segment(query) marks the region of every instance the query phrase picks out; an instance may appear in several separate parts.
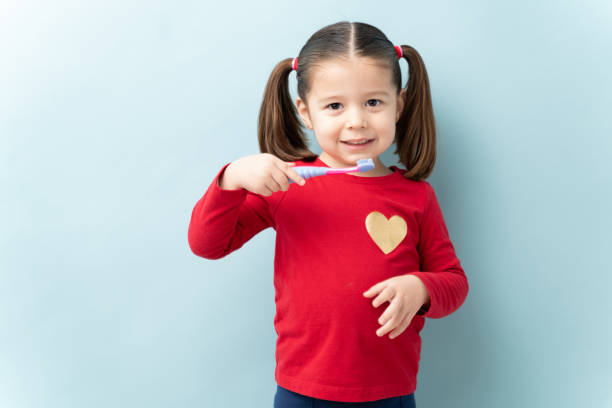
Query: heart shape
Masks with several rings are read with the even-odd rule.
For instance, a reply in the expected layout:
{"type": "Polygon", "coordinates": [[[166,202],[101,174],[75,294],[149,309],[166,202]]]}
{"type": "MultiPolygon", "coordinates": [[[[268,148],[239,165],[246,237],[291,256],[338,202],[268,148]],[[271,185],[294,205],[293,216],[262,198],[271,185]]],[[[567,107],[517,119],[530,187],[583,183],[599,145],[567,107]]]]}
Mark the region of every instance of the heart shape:
{"type": "Polygon", "coordinates": [[[382,251],[387,254],[394,250],[404,238],[407,233],[407,224],[405,220],[398,215],[393,215],[388,219],[381,213],[377,211],[373,211],[367,215],[365,222],[366,228],[371,238],[382,251]]]}

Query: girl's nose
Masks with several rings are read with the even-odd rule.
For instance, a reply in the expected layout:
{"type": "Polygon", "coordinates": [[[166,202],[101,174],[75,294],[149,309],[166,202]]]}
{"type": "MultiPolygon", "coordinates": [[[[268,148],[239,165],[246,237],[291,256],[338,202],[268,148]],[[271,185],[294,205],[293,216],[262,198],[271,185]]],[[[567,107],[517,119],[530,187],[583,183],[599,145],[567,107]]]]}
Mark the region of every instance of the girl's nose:
{"type": "Polygon", "coordinates": [[[347,128],[363,128],[367,126],[365,115],[360,109],[352,109],[348,114],[346,125],[347,128]]]}

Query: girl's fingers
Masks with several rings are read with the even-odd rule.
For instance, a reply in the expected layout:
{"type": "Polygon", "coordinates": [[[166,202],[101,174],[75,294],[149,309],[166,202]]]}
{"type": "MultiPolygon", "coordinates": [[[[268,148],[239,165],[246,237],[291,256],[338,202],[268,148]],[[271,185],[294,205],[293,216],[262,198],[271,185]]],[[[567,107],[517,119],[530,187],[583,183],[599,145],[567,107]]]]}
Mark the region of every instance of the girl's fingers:
{"type": "Polygon", "coordinates": [[[296,170],[291,167],[295,165],[295,163],[289,163],[289,166],[286,167],[285,172],[289,178],[301,185],[305,185],[305,180],[296,170]]]}
{"type": "Polygon", "coordinates": [[[284,172],[280,168],[279,171],[273,171],[272,174],[272,178],[275,183],[276,183],[277,187],[277,191],[280,190],[287,191],[289,187],[289,183],[284,172]]]}
{"type": "Polygon", "coordinates": [[[263,194],[267,196],[268,196],[272,194],[277,190],[276,186],[274,182],[267,182],[264,187],[266,191],[267,192],[263,194]]]}
{"type": "Polygon", "coordinates": [[[392,339],[398,336],[408,327],[412,320],[414,316],[415,315],[407,314],[399,325],[390,333],[389,338],[392,339]]]}

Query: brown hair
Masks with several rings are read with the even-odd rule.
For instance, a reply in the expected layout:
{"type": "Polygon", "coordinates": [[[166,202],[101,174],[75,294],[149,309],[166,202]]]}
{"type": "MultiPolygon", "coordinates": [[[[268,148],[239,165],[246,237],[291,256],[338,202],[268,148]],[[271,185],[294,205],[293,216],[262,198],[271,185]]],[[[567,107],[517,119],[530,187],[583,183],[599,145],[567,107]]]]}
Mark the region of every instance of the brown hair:
{"type": "MultiPolygon", "coordinates": [[[[395,143],[399,160],[407,169],[403,177],[414,180],[424,180],[433,172],[436,156],[436,132],[428,76],[421,56],[412,46],[402,45],[403,58],[407,60],[409,67],[409,78],[407,82],[404,107],[396,126],[395,143]]],[[[356,55],[362,57],[368,57],[381,61],[392,70],[392,79],[399,95],[401,88],[401,74],[398,57],[394,46],[380,30],[367,23],[342,21],[324,27],[313,34],[303,47],[298,56],[297,85],[299,97],[305,101],[310,89],[312,70],[327,60],[356,55]]],[[[309,150],[296,107],[291,99],[288,87],[288,76],[293,70],[291,64],[293,58],[286,58],[277,64],[272,71],[265,89],[258,119],[258,139],[261,153],[270,153],[285,161],[313,161],[317,156],[309,150]]]]}

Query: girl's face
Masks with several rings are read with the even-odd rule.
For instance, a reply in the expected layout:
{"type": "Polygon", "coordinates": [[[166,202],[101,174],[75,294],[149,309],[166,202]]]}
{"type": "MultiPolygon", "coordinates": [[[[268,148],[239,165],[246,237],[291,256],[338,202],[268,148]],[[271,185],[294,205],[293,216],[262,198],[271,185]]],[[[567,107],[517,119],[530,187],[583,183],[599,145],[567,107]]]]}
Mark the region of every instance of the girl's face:
{"type": "Polygon", "coordinates": [[[378,157],[393,143],[395,135],[395,125],[401,114],[405,89],[398,96],[392,83],[391,72],[388,68],[376,64],[375,60],[363,57],[354,57],[347,61],[339,59],[327,61],[315,69],[306,103],[298,97],[296,101],[298,112],[306,126],[314,131],[315,136],[322,149],[320,160],[331,167],[347,167],[356,165],[357,160],[364,158],[372,158],[376,168],[365,173],[348,173],[355,175],[379,176],[389,174],[390,170],[383,165],[378,157]],[[345,141],[360,141],[371,140],[364,145],[349,145],[345,141]]]}

